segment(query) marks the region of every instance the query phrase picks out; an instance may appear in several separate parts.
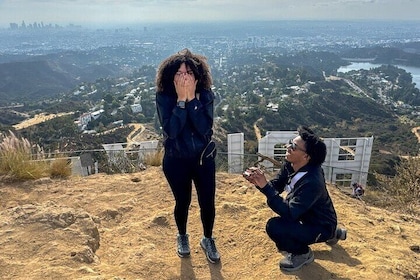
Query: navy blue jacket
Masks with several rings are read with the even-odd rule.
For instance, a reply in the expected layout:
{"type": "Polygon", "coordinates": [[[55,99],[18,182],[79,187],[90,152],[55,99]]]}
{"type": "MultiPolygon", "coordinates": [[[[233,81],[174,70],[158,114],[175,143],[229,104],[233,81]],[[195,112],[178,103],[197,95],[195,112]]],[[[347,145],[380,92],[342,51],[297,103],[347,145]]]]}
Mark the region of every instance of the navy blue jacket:
{"type": "Polygon", "coordinates": [[[181,158],[190,158],[199,157],[204,149],[210,141],[213,133],[214,99],[214,93],[210,90],[203,90],[196,98],[186,103],[185,110],[176,106],[177,100],[177,95],[170,92],[156,92],[156,101],[158,117],[163,130],[165,154],[167,156],[181,158]]]}
{"type": "Polygon", "coordinates": [[[266,195],[268,206],[276,213],[282,217],[294,221],[299,221],[306,224],[320,225],[333,232],[337,225],[337,216],[332,201],[326,188],[324,174],[321,166],[307,165],[295,172],[288,161],[283,165],[282,169],[273,180],[269,181],[265,187],[259,190],[266,195]],[[294,176],[300,172],[308,172],[294,184],[294,188],[290,191],[284,199],[279,194],[283,192],[294,176]]]}

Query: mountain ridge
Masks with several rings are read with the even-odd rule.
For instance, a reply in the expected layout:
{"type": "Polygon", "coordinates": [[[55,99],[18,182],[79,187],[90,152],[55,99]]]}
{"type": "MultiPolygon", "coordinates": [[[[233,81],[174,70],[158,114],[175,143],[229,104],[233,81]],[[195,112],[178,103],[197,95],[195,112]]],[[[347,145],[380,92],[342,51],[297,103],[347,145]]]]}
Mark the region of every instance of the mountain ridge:
{"type": "Polygon", "coordinates": [[[81,54],[73,53],[69,54],[74,58],[62,58],[67,55],[65,52],[62,56],[58,55],[47,57],[38,57],[15,62],[0,63],[0,97],[2,100],[0,104],[6,105],[10,103],[37,102],[47,99],[57,100],[61,95],[69,92],[82,82],[91,82],[98,78],[111,77],[124,73],[122,69],[118,66],[107,64],[96,65],[88,62],[81,63],[77,63],[77,58],[81,54]]]}

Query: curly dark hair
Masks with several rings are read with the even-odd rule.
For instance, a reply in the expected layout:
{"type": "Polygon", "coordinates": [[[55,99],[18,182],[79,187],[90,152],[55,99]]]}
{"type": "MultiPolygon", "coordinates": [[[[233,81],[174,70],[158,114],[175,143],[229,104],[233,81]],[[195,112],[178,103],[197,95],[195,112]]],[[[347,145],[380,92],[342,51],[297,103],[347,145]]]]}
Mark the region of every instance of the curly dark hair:
{"type": "Polygon", "coordinates": [[[198,81],[196,90],[200,93],[203,89],[210,90],[212,83],[212,79],[209,65],[208,65],[206,57],[198,54],[194,54],[188,49],[183,49],[177,53],[170,56],[161,62],[158,68],[156,78],[156,82],[157,92],[169,91],[175,93],[175,89],[173,81],[175,75],[182,63],[183,63],[193,71],[196,80],[198,81]]]}
{"type": "Polygon", "coordinates": [[[297,130],[299,134],[299,135],[305,142],[305,146],[306,152],[310,157],[309,163],[307,164],[316,165],[320,165],[324,162],[326,158],[327,150],[325,143],[310,129],[307,127],[303,126],[299,126],[297,130]]]}

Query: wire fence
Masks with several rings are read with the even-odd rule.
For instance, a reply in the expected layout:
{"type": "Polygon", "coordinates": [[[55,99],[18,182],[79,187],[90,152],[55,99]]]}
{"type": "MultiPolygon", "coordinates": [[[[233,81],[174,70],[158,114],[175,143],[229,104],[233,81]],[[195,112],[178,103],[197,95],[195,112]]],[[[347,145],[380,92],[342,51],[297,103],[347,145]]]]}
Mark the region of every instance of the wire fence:
{"type": "MultiPolygon", "coordinates": [[[[163,150],[154,148],[135,148],[128,149],[114,149],[110,150],[102,149],[82,150],[67,152],[55,152],[45,153],[43,160],[53,160],[57,158],[65,158],[73,160],[73,163],[83,168],[88,167],[92,167],[92,173],[130,173],[142,171],[149,166],[157,166],[161,165],[163,154],[163,150]]],[[[260,157],[256,154],[240,154],[240,162],[229,163],[228,156],[230,155],[226,152],[218,152],[216,158],[216,172],[241,173],[243,170],[232,172],[234,166],[242,165],[244,169],[251,166],[258,166],[263,169],[269,174],[275,174],[279,169],[271,166],[266,166],[261,162],[260,157]]],[[[40,161],[40,156],[35,154],[31,157],[40,161]]],[[[74,172],[78,173],[77,168],[74,172]]]]}
{"type": "MultiPolygon", "coordinates": [[[[162,161],[163,151],[161,147],[157,148],[145,148],[141,146],[134,146],[122,148],[124,146],[119,144],[119,148],[109,149],[97,149],[60,152],[59,151],[46,153],[41,156],[37,153],[32,155],[33,160],[40,160],[51,161],[58,158],[64,158],[68,159],[72,166],[72,174],[85,176],[97,173],[117,174],[118,173],[131,173],[143,171],[149,166],[160,166],[162,161]]],[[[277,174],[285,157],[277,157],[272,159],[258,153],[254,154],[234,154],[235,162],[229,162],[229,156],[233,155],[226,152],[218,152],[216,158],[216,168],[217,172],[222,172],[240,174],[247,168],[252,166],[256,166],[262,169],[266,174],[268,179],[272,178],[277,174]]],[[[345,191],[351,192],[352,177],[337,178],[333,178],[326,176],[326,181],[330,183],[334,182],[334,185],[345,191]]],[[[331,169],[325,174],[329,175],[333,174],[336,167],[323,165],[324,170],[331,169]]],[[[360,171],[356,170],[346,170],[347,172],[362,175],[360,171]]],[[[338,169],[343,170],[342,166],[338,169]]]]}
{"type": "MultiPolygon", "coordinates": [[[[72,151],[72,158],[80,158],[80,163],[76,163],[77,167],[84,171],[84,175],[88,175],[94,173],[129,173],[138,172],[147,169],[148,166],[157,166],[161,165],[163,153],[162,149],[150,148],[137,148],[127,150],[123,149],[107,150],[103,149],[76,151],[72,151]]],[[[241,174],[247,167],[256,166],[264,170],[268,179],[273,178],[277,173],[281,167],[284,158],[278,157],[271,159],[260,154],[235,154],[236,162],[229,162],[229,153],[225,152],[218,152],[216,159],[216,168],[217,172],[221,172],[241,174]]],[[[352,174],[359,176],[367,176],[369,172],[363,172],[359,170],[354,170],[338,167],[323,165],[323,167],[326,172],[326,181],[344,190],[351,191],[352,179],[352,174]],[[341,177],[336,175],[338,169],[341,172],[349,174],[341,177]]]]}

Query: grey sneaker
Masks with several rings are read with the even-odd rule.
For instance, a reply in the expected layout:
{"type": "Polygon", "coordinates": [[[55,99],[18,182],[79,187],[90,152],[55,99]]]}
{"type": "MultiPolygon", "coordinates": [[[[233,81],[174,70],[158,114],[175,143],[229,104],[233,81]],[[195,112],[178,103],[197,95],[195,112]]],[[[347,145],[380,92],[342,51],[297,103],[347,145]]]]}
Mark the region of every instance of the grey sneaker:
{"type": "Polygon", "coordinates": [[[279,265],[281,270],[287,271],[287,272],[299,270],[303,265],[310,263],[314,261],[314,255],[311,249],[309,247],[309,252],[305,254],[298,255],[290,253],[288,253],[286,257],[280,261],[279,265]]]}
{"type": "Polygon", "coordinates": [[[190,255],[189,238],[188,234],[180,235],[179,233],[177,236],[177,252],[178,256],[182,258],[191,256],[190,255]]]}
{"type": "Polygon", "coordinates": [[[333,245],[337,244],[339,240],[345,240],[347,237],[347,230],[343,228],[337,228],[333,237],[325,242],[325,243],[329,245],[333,245]]]}
{"type": "Polygon", "coordinates": [[[203,249],[205,250],[206,256],[209,262],[214,263],[219,262],[220,260],[220,256],[218,252],[213,238],[209,238],[203,237],[201,240],[200,244],[203,249]]]}

